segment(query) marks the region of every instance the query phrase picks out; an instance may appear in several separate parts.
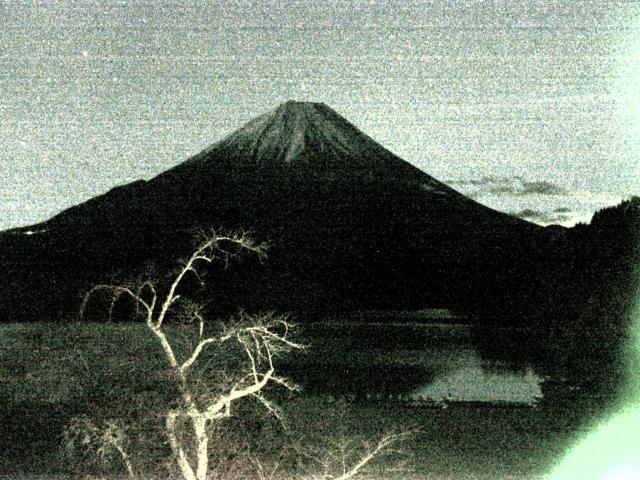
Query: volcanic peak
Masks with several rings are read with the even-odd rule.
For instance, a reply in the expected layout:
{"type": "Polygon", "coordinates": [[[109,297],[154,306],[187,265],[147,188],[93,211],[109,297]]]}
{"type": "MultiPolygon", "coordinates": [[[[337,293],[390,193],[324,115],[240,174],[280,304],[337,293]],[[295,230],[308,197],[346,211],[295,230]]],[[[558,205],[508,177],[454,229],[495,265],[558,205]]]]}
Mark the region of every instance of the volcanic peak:
{"type": "Polygon", "coordinates": [[[245,125],[181,165],[178,170],[192,165],[202,172],[214,172],[252,171],[261,175],[281,175],[289,173],[317,178],[349,178],[354,175],[369,178],[382,178],[391,177],[414,181],[420,180],[440,186],[438,182],[384,148],[324,103],[288,101],[250,121],[245,125]]]}
{"type": "Polygon", "coordinates": [[[265,115],[257,117],[221,142],[226,145],[232,145],[240,149],[259,164],[275,162],[290,165],[301,159],[301,157],[320,156],[340,157],[357,155],[353,143],[362,134],[326,105],[320,103],[287,101],[265,115]]]}

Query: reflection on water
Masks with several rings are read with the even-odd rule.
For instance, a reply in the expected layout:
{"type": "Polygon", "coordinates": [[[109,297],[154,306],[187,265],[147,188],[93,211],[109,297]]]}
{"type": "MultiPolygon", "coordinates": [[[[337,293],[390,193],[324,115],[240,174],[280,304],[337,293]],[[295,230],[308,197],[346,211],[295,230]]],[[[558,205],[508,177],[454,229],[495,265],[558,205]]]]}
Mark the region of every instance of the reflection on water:
{"type": "Polygon", "coordinates": [[[434,380],[416,389],[411,395],[414,400],[433,401],[490,402],[527,404],[534,404],[542,399],[541,383],[542,379],[530,367],[522,371],[515,371],[505,368],[498,370],[493,365],[484,364],[476,352],[469,350],[461,350],[455,358],[449,357],[452,361],[452,366],[443,365],[445,373],[436,376],[434,380]]]}
{"type": "Polygon", "coordinates": [[[305,331],[307,337],[302,340],[310,347],[287,367],[285,372],[309,391],[332,395],[354,395],[377,399],[391,398],[421,402],[488,402],[531,405],[542,399],[541,385],[542,381],[537,365],[523,359],[521,344],[528,341],[530,334],[516,329],[477,327],[466,324],[446,323],[423,324],[412,322],[317,322],[305,331]]]}

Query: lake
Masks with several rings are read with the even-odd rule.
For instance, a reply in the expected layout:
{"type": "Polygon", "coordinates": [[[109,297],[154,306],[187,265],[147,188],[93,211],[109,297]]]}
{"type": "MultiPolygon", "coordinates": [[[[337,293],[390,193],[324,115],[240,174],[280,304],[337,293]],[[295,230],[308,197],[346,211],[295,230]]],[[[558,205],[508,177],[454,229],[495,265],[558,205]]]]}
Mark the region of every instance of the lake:
{"type": "Polygon", "coordinates": [[[465,323],[449,322],[442,318],[436,323],[427,323],[390,316],[389,318],[360,319],[356,318],[324,320],[305,325],[300,335],[307,348],[305,352],[295,354],[286,360],[284,371],[301,385],[306,391],[330,397],[362,398],[373,401],[395,400],[420,404],[444,406],[452,402],[472,402],[534,406],[543,399],[543,382],[555,375],[537,359],[531,341],[532,330],[500,327],[481,327],[465,323]]]}

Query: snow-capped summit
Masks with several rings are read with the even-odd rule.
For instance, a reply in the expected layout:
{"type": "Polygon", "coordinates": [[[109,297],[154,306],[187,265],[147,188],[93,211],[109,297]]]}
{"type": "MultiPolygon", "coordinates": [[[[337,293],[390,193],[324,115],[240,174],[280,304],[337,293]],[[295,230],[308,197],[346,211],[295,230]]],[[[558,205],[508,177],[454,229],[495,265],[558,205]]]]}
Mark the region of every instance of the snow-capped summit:
{"type": "Polygon", "coordinates": [[[231,174],[239,171],[264,176],[296,174],[312,178],[326,178],[330,179],[359,177],[384,181],[392,179],[427,185],[433,189],[453,191],[391,152],[368,136],[324,103],[287,101],[276,108],[259,116],[174,169],[170,170],[171,174],[191,175],[194,170],[201,174],[231,174]]]}

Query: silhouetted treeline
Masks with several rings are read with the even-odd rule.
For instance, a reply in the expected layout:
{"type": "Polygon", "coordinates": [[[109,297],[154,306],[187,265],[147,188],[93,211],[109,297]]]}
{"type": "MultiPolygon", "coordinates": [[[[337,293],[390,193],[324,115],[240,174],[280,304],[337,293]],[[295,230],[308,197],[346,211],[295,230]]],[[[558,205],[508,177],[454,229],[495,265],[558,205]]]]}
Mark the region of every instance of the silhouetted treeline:
{"type": "Polygon", "coordinates": [[[537,305],[533,304],[526,321],[541,327],[536,345],[552,362],[558,362],[570,370],[586,371],[591,370],[602,377],[602,381],[615,384],[624,370],[624,356],[634,303],[638,300],[640,272],[640,198],[634,197],[616,206],[605,208],[595,213],[590,224],[580,224],[568,229],[551,227],[552,236],[536,279],[532,277],[530,287],[539,290],[537,305]]]}

